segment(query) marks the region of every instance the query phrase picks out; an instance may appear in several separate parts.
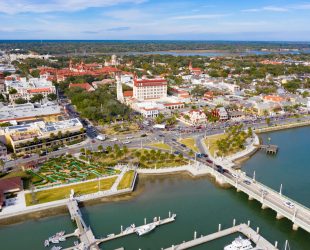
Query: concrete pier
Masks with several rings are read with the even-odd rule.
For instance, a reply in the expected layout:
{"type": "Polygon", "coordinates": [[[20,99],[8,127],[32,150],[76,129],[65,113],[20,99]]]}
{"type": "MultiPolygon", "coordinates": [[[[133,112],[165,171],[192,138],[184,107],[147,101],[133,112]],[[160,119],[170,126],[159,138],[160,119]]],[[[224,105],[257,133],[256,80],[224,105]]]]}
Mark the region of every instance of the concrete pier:
{"type": "Polygon", "coordinates": [[[174,245],[170,247],[163,250],[179,250],[188,249],[208,242],[236,233],[240,233],[247,237],[248,238],[253,242],[256,244],[256,249],[260,249],[277,250],[277,248],[259,234],[259,229],[256,231],[246,224],[241,224],[236,226],[216,232],[215,233],[200,237],[187,242],[184,242],[178,245],[174,245]]]}

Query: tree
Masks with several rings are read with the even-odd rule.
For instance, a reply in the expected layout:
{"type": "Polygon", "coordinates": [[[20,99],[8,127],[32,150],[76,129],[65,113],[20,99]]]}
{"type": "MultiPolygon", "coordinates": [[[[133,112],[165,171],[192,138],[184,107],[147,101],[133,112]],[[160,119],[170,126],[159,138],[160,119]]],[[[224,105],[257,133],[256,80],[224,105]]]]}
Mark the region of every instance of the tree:
{"type": "Polygon", "coordinates": [[[135,155],[138,159],[139,157],[140,159],[141,153],[140,151],[136,151],[135,154],[135,155]]]}
{"type": "Polygon", "coordinates": [[[15,88],[11,88],[9,91],[9,94],[12,95],[17,94],[17,90],[15,88]]]}
{"type": "Polygon", "coordinates": [[[4,171],[5,161],[4,163],[3,159],[0,159],[0,166],[2,169],[2,173],[4,171]]]}
{"type": "Polygon", "coordinates": [[[86,150],[85,148],[81,148],[80,151],[82,154],[85,154],[86,150]]]}
{"type": "Polygon", "coordinates": [[[107,146],[106,149],[109,154],[112,150],[112,147],[111,146],[107,146]]]}
{"type": "Polygon", "coordinates": [[[47,99],[50,101],[55,101],[57,99],[57,95],[55,93],[51,93],[47,95],[47,99]]]}
{"type": "Polygon", "coordinates": [[[40,77],[40,71],[37,69],[33,70],[32,70],[30,74],[31,74],[32,77],[36,78],[40,77]]]}
{"type": "Polygon", "coordinates": [[[36,144],[40,141],[39,140],[37,136],[35,138],[34,136],[33,143],[36,144]]]}
{"type": "Polygon", "coordinates": [[[31,103],[41,102],[44,98],[45,97],[41,94],[37,94],[33,95],[33,96],[30,100],[31,103]]]}
{"type": "Polygon", "coordinates": [[[269,117],[267,119],[266,117],[266,122],[269,127],[271,125],[271,121],[269,117]]]}
{"type": "Polygon", "coordinates": [[[123,151],[125,155],[125,158],[128,152],[129,151],[127,146],[125,144],[123,147],[123,151]]]}
{"type": "Polygon", "coordinates": [[[62,138],[63,134],[62,135],[62,131],[58,131],[57,136],[58,138],[62,138]]]}
{"type": "Polygon", "coordinates": [[[16,104],[23,104],[27,103],[27,100],[23,98],[19,97],[21,98],[17,98],[15,101],[16,104]]]}
{"type": "Polygon", "coordinates": [[[97,149],[99,149],[97,150],[102,152],[103,150],[103,146],[101,145],[99,145],[97,149]]]}
{"type": "Polygon", "coordinates": [[[116,152],[120,150],[120,148],[118,144],[114,144],[113,148],[114,150],[114,152],[116,152]]]}
{"type": "Polygon", "coordinates": [[[164,118],[165,118],[163,114],[161,113],[160,112],[156,118],[155,117],[155,122],[158,124],[160,124],[164,122],[164,118]]]}

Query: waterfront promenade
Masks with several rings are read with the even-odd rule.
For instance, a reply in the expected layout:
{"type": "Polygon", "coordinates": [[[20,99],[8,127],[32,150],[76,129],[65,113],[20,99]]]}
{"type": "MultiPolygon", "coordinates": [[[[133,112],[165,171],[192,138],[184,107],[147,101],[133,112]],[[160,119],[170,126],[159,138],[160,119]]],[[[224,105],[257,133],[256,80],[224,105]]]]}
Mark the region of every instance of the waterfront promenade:
{"type": "MultiPolygon", "coordinates": [[[[6,219],[11,217],[23,215],[31,213],[43,211],[43,210],[56,208],[61,207],[65,207],[67,204],[69,195],[68,193],[68,198],[60,200],[29,206],[25,206],[25,200],[23,205],[16,206],[15,208],[11,207],[11,209],[7,209],[0,212],[0,219],[6,219]]],[[[118,190],[117,187],[120,181],[123,177],[127,170],[132,169],[122,166],[122,170],[115,182],[110,190],[96,192],[96,193],[89,194],[78,196],[76,196],[76,199],[83,202],[101,198],[109,197],[119,195],[130,193],[133,191],[135,184],[137,176],[137,172],[136,171],[132,182],[130,187],[122,190],[118,190]]],[[[20,195],[24,196],[24,192],[21,192],[20,195]]]]}

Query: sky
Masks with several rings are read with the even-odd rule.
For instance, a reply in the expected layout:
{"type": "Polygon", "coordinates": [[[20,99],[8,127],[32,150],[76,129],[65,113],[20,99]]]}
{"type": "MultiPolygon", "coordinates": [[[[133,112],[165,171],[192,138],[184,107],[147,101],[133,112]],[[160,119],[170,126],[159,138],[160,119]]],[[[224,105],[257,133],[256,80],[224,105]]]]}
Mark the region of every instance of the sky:
{"type": "Polygon", "coordinates": [[[263,41],[310,41],[310,1],[288,0],[182,0],[0,0],[0,39],[51,39],[116,40],[240,40],[263,41]]]}

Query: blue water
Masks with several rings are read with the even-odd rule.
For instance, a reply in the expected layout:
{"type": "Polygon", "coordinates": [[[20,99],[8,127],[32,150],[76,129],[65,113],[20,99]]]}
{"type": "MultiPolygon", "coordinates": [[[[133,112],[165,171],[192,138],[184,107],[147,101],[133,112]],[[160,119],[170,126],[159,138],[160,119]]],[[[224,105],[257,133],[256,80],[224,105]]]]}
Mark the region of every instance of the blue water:
{"type": "MultiPolygon", "coordinates": [[[[139,179],[135,194],[131,199],[104,203],[81,208],[86,222],[93,230],[97,237],[119,232],[121,224],[125,227],[131,224],[141,225],[145,217],[149,220],[155,216],[166,217],[169,210],[178,214],[175,222],[158,228],[153,232],[142,237],[133,235],[101,245],[101,249],[110,250],[125,246],[125,250],[138,249],[159,249],[192,239],[194,231],[204,235],[215,232],[220,222],[224,228],[232,225],[234,217],[239,222],[250,220],[253,228],[260,227],[261,235],[271,242],[278,241],[280,249],[284,249],[284,241],[289,239],[290,249],[299,250],[310,250],[310,234],[302,230],[293,231],[291,222],[285,219],[277,220],[275,212],[269,209],[261,210],[261,204],[255,201],[249,201],[245,194],[236,192],[233,188],[225,189],[218,187],[208,178],[193,179],[185,176],[173,175],[164,177],[157,176],[139,179]]],[[[270,137],[272,143],[279,145],[280,149],[277,156],[269,156],[260,151],[248,161],[243,164],[247,172],[252,173],[255,169],[257,179],[270,186],[276,188],[282,183],[284,187],[283,193],[308,206],[310,202],[310,169],[310,155],[309,151],[310,145],[309,137],[310,133],[310,127],[270,133],[262,135],[263,139],[270,137]]],[[[19,224],[0,227],[0,249],[16,250],[25,249],[35,250],[44,249],[42,241],[56,232],[64,229],[69,233],[75,229],[75,225],[71,222],[68,214],[33,220],[29,220],[19,224]]],[[[224,246],[231,242],[235,236],[234,235],[194,248],[201,249],[222,250],[224,246]]],[[[61,246],[67,246],[72,245],[72,240],[61,246]]]]}
{"type": "Polygon", "coordinates": [[[243,164],[244,168],[249,175],[253,175],[254,170],[256,174],[256,179],[269,186],[279,191],[281,183],[283,186],[282,193],[309,207],[310,207],[310,127],[300,128],[262,134],[261,137],[264,143],[268,143],[268,138],[271,138],[271,144],[275,144],[279,146],[279,150],[277,156],[270,155],[266,155],[265,152],[261,151],[257,153],[249,160],[243,164]]]}

